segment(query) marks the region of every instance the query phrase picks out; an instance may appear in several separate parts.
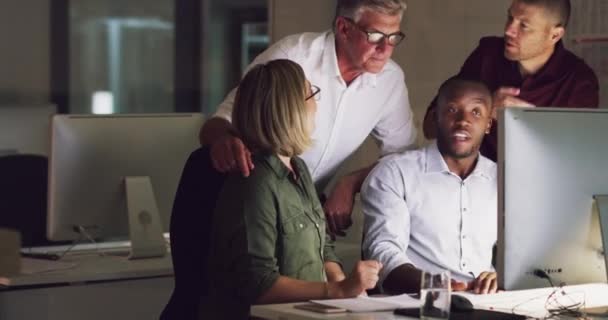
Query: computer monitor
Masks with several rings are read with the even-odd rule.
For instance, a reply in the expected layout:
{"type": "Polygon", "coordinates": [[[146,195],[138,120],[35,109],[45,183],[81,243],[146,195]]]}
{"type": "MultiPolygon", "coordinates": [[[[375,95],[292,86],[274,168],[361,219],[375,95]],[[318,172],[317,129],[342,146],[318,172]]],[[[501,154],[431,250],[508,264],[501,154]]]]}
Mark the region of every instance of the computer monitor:
{"type": "Polygon", "coordinates": [[[538,276],[548,275],[554,285],[605,282],[607,278],[605,253],[608,247],[601,242],[608,243],[608,225],[605,199],[597,202],[605,207],[601,212],[604,218],[604,239],[598,212],[595,208],[594,196],[608,195],[608,110],[596,110],[549,108],[507,108],[499,113],[499,150],[498,155],[499,187],[497,271],[499,279],[499,286],[507,290],[546,287],[550,286],[549,280],[538,276]]]}
{"type": "Polygon", "coordinates": [[[53,105],[45,105],[33,106],[26,105],[22,106],[0,106],[0,156],[11,154],[33,154],[37,155],[48,156],[49,151],[50,133],[50,120],[52,115],[56,113],[56,107],[53,105]]]}
{"type": "Polygon", "coordinates": [[[144,257],[165,255],[166,246],[162,233],[169,230],[170,215],[174,198],[183,167],[190,153],[199,146],[198,133],[204,118],[201,114],[173,113],[169,114],[106,115],[56,115],[52,121],[52,134],[49,173],[47,237],[51,240],[78,240],[84,236],[102,240],[131,238],[131,257],[144,257]]]}

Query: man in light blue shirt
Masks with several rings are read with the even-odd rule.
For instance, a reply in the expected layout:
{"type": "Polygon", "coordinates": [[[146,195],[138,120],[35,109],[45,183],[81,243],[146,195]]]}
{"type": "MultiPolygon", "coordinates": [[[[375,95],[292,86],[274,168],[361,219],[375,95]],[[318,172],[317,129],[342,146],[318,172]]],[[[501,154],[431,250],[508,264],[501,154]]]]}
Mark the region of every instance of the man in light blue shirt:
{"type": "Polygon", "coordinates": [[[434,116],[438,129],[438,139],[424,148],[388,157],[379,163],[364,182],[361,194],[365,218],[363,250],[366,258],[378,260],[384,267],[379,277],[383,291],[393,294],[419,292],[421,271],[436,273],[446,269],[452,273],[452,290],[472,290],[478,293],[496,292],[496,274],[492,266],[492,249],[497,237],[497,193],[496,164],[479,154],[479,146],[491,127],[491,92],[481,83],[452,77],[439,88],[437,112],[434,116]]]}

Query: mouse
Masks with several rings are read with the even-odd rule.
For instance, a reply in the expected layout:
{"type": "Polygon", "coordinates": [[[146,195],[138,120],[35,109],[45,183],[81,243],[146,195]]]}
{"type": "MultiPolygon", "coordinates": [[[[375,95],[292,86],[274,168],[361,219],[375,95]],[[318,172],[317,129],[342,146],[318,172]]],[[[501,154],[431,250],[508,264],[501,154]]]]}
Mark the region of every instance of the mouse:
{"type": "Polygon", "coordinates": [[[474,309],[472,303],[466,298],[462,296],[458,295],[452,295],[451,298],[451,310],[454,311],[470,311],[474,309]]]}

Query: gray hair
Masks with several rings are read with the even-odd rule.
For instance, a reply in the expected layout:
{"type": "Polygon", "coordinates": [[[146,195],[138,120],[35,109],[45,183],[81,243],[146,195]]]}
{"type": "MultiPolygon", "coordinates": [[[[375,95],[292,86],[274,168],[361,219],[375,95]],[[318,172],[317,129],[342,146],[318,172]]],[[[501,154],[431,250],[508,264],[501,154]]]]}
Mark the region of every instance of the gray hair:
{"type": "Polygon", "coordinates": [[[402,16],[407,6],[404,0],[337,0],[336,15],[334,19],[334,26],[337,17],[342,16],[346,17],[358,22],[363,11],[369,10],[389,15],[398,15],[402,16]]]}

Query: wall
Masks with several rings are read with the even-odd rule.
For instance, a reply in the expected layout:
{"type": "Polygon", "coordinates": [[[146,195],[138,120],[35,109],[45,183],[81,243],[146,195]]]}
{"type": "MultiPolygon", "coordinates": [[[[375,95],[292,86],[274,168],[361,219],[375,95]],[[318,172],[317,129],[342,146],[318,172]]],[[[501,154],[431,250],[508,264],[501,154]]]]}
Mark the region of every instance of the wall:
{"type": "MultiPolygon", "coordinates": [[[[427,103],[441,79],[455,72],[465,57],[475,45],[480,35],[499,34],[501,30],[509,0],[408,0],[409,8],[402,26],[408,37],[406,41],[395,53],[395,60],[405,69],[413,107],[419,124],[427,103]]],[[[48,102],[50,91],[49,11],[52,0],[8,0],[0,2],[0,51],[0,105],[13,104],[42,104],[48,102]]],[[[272,36],[275,40],[287,35],[304,31],[320,31],[330,28],[335,8],[335,0],[268,0],[273,23],[270,29],[272,36]]],[[[598,24],[595,29],[585,28],[585,32],[595,33],[608,32],[607,24],[598,24]]],[[[259,4],[265,0],[233,0],[229,3],[252,2],[259,4]]],[[[586,0],[574,0],[574,12],[581,5],[586,0]]],[[[209,0],[203,0],[203,10],[209,9],[209,0]]],[[[571,29],[575,28],[576,21],[572,21],[571,29]]],[[[202,68],[210,65],[203,63],[202,68]]],[[[587,22],[577,21],[582,24],[587,22]]]]}
{"type": "Polygon", "coordinates": [[[15,104],[42,104],[47,103],[50,97],[49,78],[50,74],[49,23],[49,8],[51,0],[9,0],[0,2],[0,53],[0,105],[15,104]]]}
{"type": "Polygon", "coordinates": [[[203,37],[204,41],[202,55],[202,95],[203,113],[213,113],[218,105],[222,102],[227,92],[236,86],[241,77],[240,52],[240,23],[239,19],[250,21],[257,18],[258,9],[265,13],[266,0],[203,0],[203,15],[203,30],[203,37]],[[238,16],[246,9],[253,9],[252,17],[238,16]]]}

